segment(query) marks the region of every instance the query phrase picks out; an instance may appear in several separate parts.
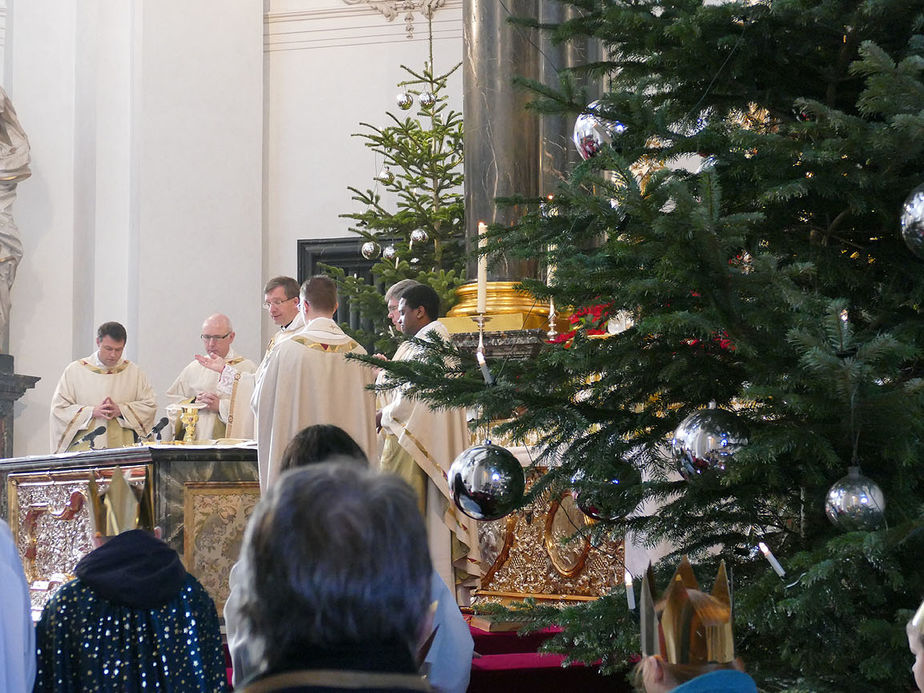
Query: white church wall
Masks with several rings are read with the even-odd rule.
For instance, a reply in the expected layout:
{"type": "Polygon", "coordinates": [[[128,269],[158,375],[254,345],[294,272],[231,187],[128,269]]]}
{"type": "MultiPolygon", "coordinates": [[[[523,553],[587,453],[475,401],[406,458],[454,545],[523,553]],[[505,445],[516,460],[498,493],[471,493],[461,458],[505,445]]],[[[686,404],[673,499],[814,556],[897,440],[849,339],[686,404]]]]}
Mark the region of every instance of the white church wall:
{"type": "Polygon", "coordinates": [[[14,289],[10,347],[19,373],[42,376],[42,380],[16,407],[14,450],[18,456],[48,452],[48,407],[60,371],[71,360],[92,352],[95,326],[106,320],[120,320],[130,330],[126,356],[141,363],[160,394],[201,346],[199,335],[202,318],[219,309],[234,317],[239,351],[258,358],[261,353],[259,295],[262,278],[261,258],[263,85],[261,0],[213,0],[140,2],[20,0],[11,5],[5,78],[33,148],[33,178],[23,184],[13,212],[24,239],[24,257],[14,289]]]}
{"type": "MultiPolygon", "coordinates": [[[[361,132],[360,122],[386,126],[386,111],[404,115],[396,105],[397,82],[409,78],[400,65],[421,71],[428,54],[426,18],[415,15],[413,38],[408,38],[403,11],[391,22],[365,4],[348,6],[341,0],[272,0],[267,14],[266,45],[267,82],[266,149],[266,266],[269,274],[296,274],[296,245],[299,239],[349,236],[348,223],[337,215],[360,210],[346,187],[371,188],[383,161],[351,134],[361,132]]],[[[456,65],[462,58],[462,0],[449,0],[433,17],[435,69],[440,73],[456,65]]],[[[457,112],[462,110],[462,76],[460,68],[449,82],[450,104],[457,112]]]]}
{"type": "Polygon", "coordinates": [[[23,127],[30,139],[32,177],[18,186],[18,197],[12,209],[23,243],[23,257],[12,292],[10,351],[14,356],[16,371],[43,378],[14,406],[14,450],[16,454],[35,454],[48,451],[48,407],[59,372],[74,357],[73,322],[78,310],[71,301],[77,275],[74,268],[75,168],[75,92],[76,4],[37,0],[8,5],[7,44],[4,84],[13,102],[23,127]]]}

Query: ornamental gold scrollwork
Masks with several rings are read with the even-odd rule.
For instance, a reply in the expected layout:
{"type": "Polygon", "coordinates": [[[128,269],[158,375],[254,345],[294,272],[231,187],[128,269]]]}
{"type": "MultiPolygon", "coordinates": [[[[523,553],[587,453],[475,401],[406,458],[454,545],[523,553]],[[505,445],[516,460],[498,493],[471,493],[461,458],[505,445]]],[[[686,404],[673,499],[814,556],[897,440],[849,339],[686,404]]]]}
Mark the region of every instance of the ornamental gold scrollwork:
{"type": "Polygon", "coordinates": [[[559,498],[551,502],[546,517],[544,537],[545,549],[556,571],[566,578],[573,578],[582,572],[590,550],[590,542],[586,536],[575,536],[586,524],[584,515],[577,507],[570,493],[566,492],[559,498]]]}

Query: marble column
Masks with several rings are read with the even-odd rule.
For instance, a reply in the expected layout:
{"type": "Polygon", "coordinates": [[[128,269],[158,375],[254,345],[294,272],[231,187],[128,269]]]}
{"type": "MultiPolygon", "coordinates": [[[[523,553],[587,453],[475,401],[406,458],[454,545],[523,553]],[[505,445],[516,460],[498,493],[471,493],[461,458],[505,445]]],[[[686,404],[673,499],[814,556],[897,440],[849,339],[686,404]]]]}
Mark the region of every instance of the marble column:
{"type": "MultiPolygon", "coordinates": [[[[545,32],[509,23],[509,17],[533,17],[544,23],[560,23],[573,17],[577,11],[554,0],[509,0],[501,4],[493,0],[465,0],[464,7],[463,105],[465,126],[464,143],[465,200],[467,251],[477,246],[477,222],[511,224],[523,213],[519,207],[498,208],[494,200],[499,197],[513,196],[540,197],[551,193],[578,158],[570,144],[573,116],[541,116],[525,107],[534,96],[527,88],[513,83],[516,77],[557,86],[559,70],[599,59],[601,52],[597,44],[581,40],[554,45],[545,32]]],[[[493,257],[488,277],[492,281],[512,281],[536,276],[536,263],[493,257]]],[[[473,263],[468,276],[475,276],[473,263]]]]}
{"type": "MultiPolygon", "coordinates": [[[[522,213],[518,208],[498,208],[494,198],[512,195],[538,196],[540,192],[539,158],[540,130],[538,115],[524,108],[532,96],[526,90],[513,84],[515,75],[538,81],[540,74],[538,31],[510,24],[507,19],[511,16],[536,17],[543,0],[509,0],[501,4],[495,0],[465,0],[463,12],[463,83],[465,204],[467,249],[470,253],[477,245],[478,222],[510,224],[522,213]]],[[[490,280],[517,280],[535,273],[535,264],[493,257],[488,276],[490,280]]],[[[476,275],[473,263],[468,276],[476,275]]]]}

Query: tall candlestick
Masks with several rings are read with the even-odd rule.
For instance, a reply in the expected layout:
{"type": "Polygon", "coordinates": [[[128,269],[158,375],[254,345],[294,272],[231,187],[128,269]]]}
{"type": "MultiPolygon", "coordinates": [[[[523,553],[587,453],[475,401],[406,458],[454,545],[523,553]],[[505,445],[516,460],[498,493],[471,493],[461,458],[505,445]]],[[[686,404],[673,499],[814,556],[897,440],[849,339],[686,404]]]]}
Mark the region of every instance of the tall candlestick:
{"type": "MultiPolygon", "coordinates": [[[[486,313],[487,275],[487,259],[486,255],[480,255],[477,262],[477,312],[482,315],[486,313]]],[[[478,246],[479,252],[486,248],[486,235],[487,225],[483,222],[479,222],[478,227],[478,246]]]]}

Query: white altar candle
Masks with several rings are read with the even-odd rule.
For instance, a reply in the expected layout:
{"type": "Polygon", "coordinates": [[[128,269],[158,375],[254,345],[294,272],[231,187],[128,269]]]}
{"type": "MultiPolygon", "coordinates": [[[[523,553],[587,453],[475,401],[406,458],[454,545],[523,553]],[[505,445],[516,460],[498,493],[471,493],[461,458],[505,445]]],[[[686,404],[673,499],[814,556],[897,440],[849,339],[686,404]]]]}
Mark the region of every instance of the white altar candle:
{"type": "Polygon", "coordinates": [[[635,599],[632,574],[626,569],[624,577],[627,601],[627,604],[630,611],[636,609],[636,603],[635,599]]]}
{"type": "MultiPolygon", "coordinates": [[[[478,257],[477,268],[477,313],[482,315],[486,313],[487,273],[487,258],[484,254],[478,257]]],[[[486,235],[487,225],[483,222],[479,222],[478,227],[478,247],[480,251],[486,248],[486,235]]]]}

